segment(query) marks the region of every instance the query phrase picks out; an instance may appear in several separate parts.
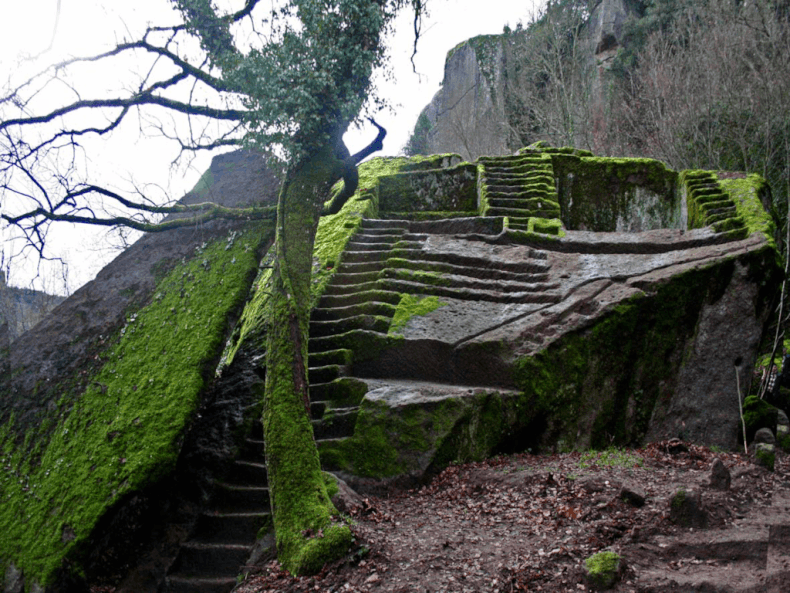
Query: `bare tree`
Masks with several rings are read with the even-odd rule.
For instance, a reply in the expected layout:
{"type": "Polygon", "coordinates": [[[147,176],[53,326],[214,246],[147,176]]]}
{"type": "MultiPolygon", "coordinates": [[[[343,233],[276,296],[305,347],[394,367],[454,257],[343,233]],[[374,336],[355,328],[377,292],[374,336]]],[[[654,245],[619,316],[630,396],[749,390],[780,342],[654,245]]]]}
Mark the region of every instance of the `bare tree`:
{"type": "Polygon", "coordinates": [[[337,520],[322,477],[310,422],[306,363],[311,294],[312,251],[319,219],[323,213],[336,213],[357,188],[357,162],[381,148],[385,130],[378,126],[378,137],[363,150],[351,156],[341,137],[368,105],[373,71],[384,65],[387,51],[383,38],[401,7],[412,6],[417,33],[424,0],[246,0],[236,12],[222,13],[208,0],[171,0],[173,24],[150,25],[139,38],[125,39],[103,54],[60,62],[8,90],[0,99],[0,218],[43,256],[50,225],[64,221],[97,225],[121,225],[144,231],[160,231],[214,219],[276,219],[276,254],[268,293],[264,427],[269,484],[280,560],[293,573],[315,571],[334,554],[343,553],[352,539],[348,525],[337,520]],[[127,195],[84,176],[83,140],[109,134],[137,116],[189,153],[241,145],[259,151],[276,147],[288,160],[277,209],[254,206],[235,210],[211,203],[191,205],[165,203],[141,188],[127,195]],[[132,56],[141,63],[141,76],[111,96],[87,97],[67,76],[72,69],[109,63],[121,56],[132,56]],[[329,189],[342,178],[344,186],[325,210],[329,189]],[[165,214],[190,215],[160,221],[165,214]]]}

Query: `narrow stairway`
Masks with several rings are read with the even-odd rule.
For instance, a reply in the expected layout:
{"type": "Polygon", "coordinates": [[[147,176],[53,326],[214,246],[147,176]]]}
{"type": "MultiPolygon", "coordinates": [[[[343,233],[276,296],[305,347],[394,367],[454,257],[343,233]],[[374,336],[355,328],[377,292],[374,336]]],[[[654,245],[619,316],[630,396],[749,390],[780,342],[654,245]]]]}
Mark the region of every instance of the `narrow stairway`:
{"type": "Polygon", "coordinates": [[[256,541],[258,532],[270,519],[270,509],[266,470],[264,460],[262,423],[256,420],[248,438],[224,481],[216,484],[209,509],[200,515],[188,540],[183,544],[167,575],[164,590],[168,593],[229,593],[237,583],[237,576],[242,572],[256,541]]]}
{"type": "Polygon", "coordinates": [[[529,218],[560,218],[560,212],[551,159],[544,155],[526,155],[495,157],[482,157],[478,160],[482,165],[481,200],[483,204],[482,216],[508,216],[510,229],[529,230],[529,218]]]}

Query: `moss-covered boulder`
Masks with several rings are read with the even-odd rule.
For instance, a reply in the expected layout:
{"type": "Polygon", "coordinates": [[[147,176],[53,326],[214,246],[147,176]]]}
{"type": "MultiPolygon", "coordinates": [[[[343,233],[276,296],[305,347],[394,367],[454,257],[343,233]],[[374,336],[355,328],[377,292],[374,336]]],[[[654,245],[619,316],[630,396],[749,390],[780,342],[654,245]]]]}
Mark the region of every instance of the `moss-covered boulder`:
{"type": "MultiPolygon", "coordinates": [[[[174,475],[179,459],[196,451],[185,452],[185,443],[195,443],[189,428],[197,424],[213,430],[201,417],[201,408],[213,403],[208,400],[222,352],[256,277],[261,256],[272,239],[272,225],[214,222],[199,229],[187,228],[140,239],[37,326],[14,343],[5,359],[0,393],[0,574],[23,583],[26,589],[75,590],[84,578],[110,568],[103,566],[102,555],[110,546],[127,553],[141,542],[134,529],[147,529],[157,512],[179,491],[174,475]],[[129,548],[111,536],[114,529],[123,533],[129,548]],[[152,509],[141,517],[133,519],[144,508],[152,509]]],[[[259,157],[249,158],[221,157],[196,190],[205,200],[217,185],[224,187],[230,205],[274,198],[264,192],[278,183],[259,157]],[[235,176],[264,194],[228,191],[227,176],[235,176]]],[[[216,407],[212,411],[232,441],[234,424],[242,421],[240,409],[251,402],[241,400],[228,417],[216,407]]]]}
{"type": "Polygon", "coordinates": [[[624,565],[621,557],[616,553],[612,551],[601,551],[587,558],[584,562],[587,580],[591,587],[596,590],[604,590],[612,588],[618,581],[624,569],[624,565]]]}

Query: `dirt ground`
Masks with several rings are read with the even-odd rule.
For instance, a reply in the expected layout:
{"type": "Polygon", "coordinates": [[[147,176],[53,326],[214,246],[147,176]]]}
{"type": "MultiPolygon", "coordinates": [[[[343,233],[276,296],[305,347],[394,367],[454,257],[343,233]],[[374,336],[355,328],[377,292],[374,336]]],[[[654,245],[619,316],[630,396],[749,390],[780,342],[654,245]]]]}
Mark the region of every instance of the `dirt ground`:
{"type": "Polygon", "coordinates": [[[235,589],[235,593],[303,592],[308,591],[335,592],[451,593],[535,591],[558,592],[592,590],[585,574],[584,559],[596,552],[610,549],[621,555],[624,566],[615,592],[701,591],[790,592],[790,459],[779,454],[774,473],[756,466],[748,455],[712,451],[705,447],[666,442],[631,451],[612,451],[594,454],[514,455],[449,467],[422,488],[400,492],[383,498],[365,497],[350,511],[356,540],[351,553],[313,577],[295,578],[282,571],[275,560],[266,560],[235,589]],[[672,496],[680,489],[700,491],[706,529],[681,527],[669,520],[672,496]],[[711,465],[719,458],[733,478],[729,490],[718,490],[709,485],[711,465]]]}

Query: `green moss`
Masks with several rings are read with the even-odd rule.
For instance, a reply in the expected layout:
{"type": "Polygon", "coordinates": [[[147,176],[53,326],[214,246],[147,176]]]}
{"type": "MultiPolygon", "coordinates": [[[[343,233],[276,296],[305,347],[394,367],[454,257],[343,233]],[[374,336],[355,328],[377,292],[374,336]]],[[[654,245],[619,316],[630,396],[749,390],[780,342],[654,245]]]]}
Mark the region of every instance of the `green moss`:
{"type": "Polygon", "coordinates": [[[743,415],[746,428],[746,433],[747,443],[753,440],[756,433],[760,428],[767,428],[774,432],[776,431],[778,413],[778,409],[756,396],[751,395],[745,398],[743,405],[743,415]]]}
{"type": "Polygon", "coordinates": [[[509,434],[523,429],[532,419],[532,411],[526,398],[520,395],[504,394],[494,391],[481,391],[475,394],[390,407],[384,402],[367,399],[363,401],[352,438],[335,441],[323,441],[319,443],[321,458],[326,467],[351,472],[359,476],[382,478],[426,471],[430,473],[438,471],[453,462],[483,459],[509,434]]]}
{"type": "Polygon", "coordinates": [[[426,170],[408,171],[379,177],[379,204],[381,212],[394,211],[402,212],[437,211],[451,211],[466,212],[476,208],[476,174],[477,170],[475,165],[468,163],[462,163],[452,167],[426,170]]]}
{"type": "Polygon", "coordinates": [[[266,231],[248,231],[237,237],[229,249],[225,240],[215,242],[199,252],[194,259],[173,269],[158,285],[150,305],[129,316],[114,345],[100,357],[105,362],[83,393],[64,393],[49,434],[42,430],[27,433],[26,438],[38,443],[42,455],[36,460],[14,445],[12,424],[5,425],[0,445],[0,526],[3,534],[3,561],[12,560],[26,575],[27,583],[49,583],[66,558],[79,561],[100,518],[125,496],[140,489],[172,471],[180,449],[181,439],[199,404],[201,390],[214,369],[227,333],[229,316],[243,304],[258,263],[259,248],[266,231]]]}
{"type": "Polygon", "coordinates": [[[559,237],[564,237],[566,234],[560,219],[549,219],[530,217],[528,224],[528,232],[549,235],[559,237]]]}
{"type": "Polygon", "coordinates": [[[536,410],[545,420],[544,443],[555,443],[561,440],[571,447],[603,449],[611,445],[632,445],[641,442],[652,419],[663,419],[673,394],[672,378],[677,376],[693,337],[702,307],[708,302],[716,302],[727,288],[734,270],[734,261],[726,261],[703,269],[691,270],[657,287],[652,295],[638,294],[608,311],[600,313],[591,327],[566,334],[542,350],[515,361],[514,377],[518,387],[533,400],[536,410]]]}
{"type": "Polygon", "coordinates": [[[755,456],[759,464],[772,472],[774,471],[775,461],[775,450],[774,446],[763,443],[758,443],[756,447],[755,456]]]}
{"type": "Polygon", "coordinates": [[[644,459],[639,455],[626,450],[613,447],[610,447],[603,451],[595,452],[595,451],[582,454],[579,463],[579,467],[583,468],[587,468],[592,466],[626,468],[630,469],[640,467],[644,464],[644,459]]]}
{"type": "Polygon", "coordinates": [[[611,551],[603,551],[590,556],[585,561],[585,566],[587,570],[587,575],[591,583],[596,587],[602,589],[606,589],[610,588],[615,584],[619,577],[621,559],[619,555],[611,551]]]}
{"type": "Polygon", "coordinates": [[[442,302],[435,296],[430,296],[422,298],[413,295],[403,294],[398,304],[391,322],[388,334],[392,335],[400,333],[412,317],[426,315],[446,304],[442,302]]]}
{"type": "Polygon", "coordinates": [[[745,178],[739,179],[719,179],[719,185],[729,196],[735,204],[738,214],[748,230],[749,235],[756,232],[764,236],[769,245],[775,248],[776,225],[773,219],[766,210],[766,204],[770,205],[770,191],[766,181],[758,175],[752,174],[745,178]]]}
{"type": "Polygon", "coordinates": [[[563,222],[567,228],[600,232],[614,232],[620,227],[636,227],[640,230],[659,228],[680,228],[680,201],[675,189],[677,173],[667,168],[663,163],[650,159],[621,159],[598,157],[580,157],[575,155],[550,153],[557,182],[563,222]]]}

